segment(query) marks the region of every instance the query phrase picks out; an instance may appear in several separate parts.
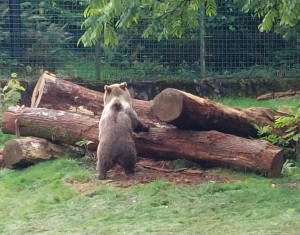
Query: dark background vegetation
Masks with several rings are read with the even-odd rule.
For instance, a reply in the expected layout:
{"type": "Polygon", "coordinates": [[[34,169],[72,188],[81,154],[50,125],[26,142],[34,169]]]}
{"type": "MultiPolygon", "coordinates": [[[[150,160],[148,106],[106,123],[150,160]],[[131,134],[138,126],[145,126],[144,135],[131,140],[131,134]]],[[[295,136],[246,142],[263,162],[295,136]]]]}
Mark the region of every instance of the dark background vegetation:
{"type": "MultiPolygon", "coordinates": [[[[0,16],[0,78],[9,77],[11,72],[17,72],[21,78],[31,78],[36,79],[43,69],[57,73],[61,78],[80,77],[86,80],[149,80],[153,81],[165,79],[194,79],[200,77],[200,31],[189,32],[181,38],[170,38],[169,40],[145,39],[140,36],[144,27],[142,23],[138,25],[120,33],[120,41],[118,46],[114,48],[108,47],[101,43],[92,48],[85,48],[81,45],[77,45],[77,41],[82,34],[81,25],[83,21],[83,11],[87,5],[87,1],[81,0],[63,0],[27,1],[12,0],[8,1],[1,1],[0,6],[1,11],[0,16]],[[12,4],[14,11],[9,11],[9,2],[12,4]]],[[[218,15],[205,18],[205,51],[206,77],[212,76],[219,78],[278,78],[295,77],[300,72],[298,35],[294,33],[291,37],[284,39],[279,35],[272,33],[261,33],[258,29],[259,22],[250,15],[241,12],[241,6],[226,0],[218,4],[218,15]]]]}

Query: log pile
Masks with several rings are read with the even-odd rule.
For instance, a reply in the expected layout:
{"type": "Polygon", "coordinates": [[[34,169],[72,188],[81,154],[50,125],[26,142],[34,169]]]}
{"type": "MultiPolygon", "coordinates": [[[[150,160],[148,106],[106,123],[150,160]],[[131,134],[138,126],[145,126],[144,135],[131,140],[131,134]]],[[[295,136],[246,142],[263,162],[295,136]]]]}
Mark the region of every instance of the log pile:
{"type": "MultiPolygon", "coordinates": [[[[282,114],[269,109],[256,108],[248,109],[227,106],[216,103],[206,98],[201,98],[182,91],[171,89],[167,89],[162,92],[152,101],[133,100],[133,107],[142,121],[150,126],[149,132],[134,134],[134,139],[139,156],[157,159],[187,159],[200,163],[204,166],[219,166],[262,174],[268,177],[275,177],[280,174],[284,160],[283,151],[279,148],[266,141],[249,139],[248,137],[256,137],[256,132],[252,124],[263,125],[271,125],[274,121],[274,116],[282,114]]],[[[95,151],[98,143],[98,123],[103,107],[103,94],[44,73],[39,80],[33,93],[31,107],[22,109],[15,107],[10,107],[4,112],[2,126],[3,133],[29,137],[8,141],[5,145],[3,153],[5,167],[14,168],[42,161],[46,157],[50,159],[70,154],[81,155],[80,151],[73,149],[69,146],[76,146],[76,142],[83,140],[93,141],[88,147],[90,151],[95,151]],[[15,154],[13,149],[18,149],[15,154]]]]}

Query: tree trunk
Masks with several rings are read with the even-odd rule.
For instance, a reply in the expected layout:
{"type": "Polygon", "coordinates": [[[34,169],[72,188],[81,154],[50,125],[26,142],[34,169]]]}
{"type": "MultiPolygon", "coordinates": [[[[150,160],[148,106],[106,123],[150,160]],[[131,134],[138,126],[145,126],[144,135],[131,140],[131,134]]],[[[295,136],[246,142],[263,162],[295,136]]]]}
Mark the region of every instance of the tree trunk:
{"type": "Polygon", "coordinates": [[[289,97],[292,98],[299,97],[300,95],[300,91],[295,91],[289,90],[285,92],[272,92],[261,95],[257,97],[257,100],[267,100],[272,99],[285,98],[289,97]]]}
{"type": "MultiPolygon", "coordinates": [[[[275,177],[280,174],[283,163],[283,151],[279,148],[266,141],[260,140],[252,140],[226,134],[214,131],[205,132],[189,131],[179,130],[175,128],[159,127],[161,128],[150,128],[149,133],[143,133],[135,134],[134,138],[139,156],[157,159],[188,159],[205,165],[218,166],[222,166],[240,170],[251,171],[271,177],[275,177]]],[[[4,112],[3,118],[2,129],[3,133],[11,134],[15,134],[15,127],[19,128],[20,135],[25,136],[35,136],[73,145],[78,141],[85,139],[94,142],[88,146],[90,150],[96,150],[98,142],[98,119],[91,117],[63,111],[48,110],[44,108],[35,109],[31,108],[19,109],[11,107],[4,112]]]]}
{"type": "MultiPolygon", "coordinates": [[[[102,112],[103,108],[103,100],[104,94],[100,92],[94,91],[65,80],[52,76],[46,73],[44,73],[39,79],[35,87],[32,95],[31,104],[31,108],[45,108],[52,109],[75,112],[82,114],[89,115],[95,115],[100,116],[102,112]]],[[[144,122],[151,126],[155,126],[155,123],[160,122],[152,112],[150,106],[149,101],[138,100],[136,99],[132,99],[133,108],[136,112],[139,118],[144,122]]]]}
{"type": "Polygon", "coordinates": [[[16,139],[10,140],[6,142],[3,151],[3,156],[4,166],[11,169],[16,168],[21,168],[38,163],[39,162],[56,158],[67,157],[83,157],[85,153],[83,150],[72,146],[65,146],[67,145],[62,146],[56,145],[47,140],[35,137],[27,137],[20,139],[16,139]]]}
{"type": "Polygon", "coordinates": [[[259,126],[273,125],[275,120],[274,116],[280,116],[287,115],[267,108],[261,108],[257,107],[244,109],[246,108],[233,107],[224,105],[214,102],[207,98],[203,98],[178,90],[171,88],[167,88],[158,95],[150,102],[152,110],[160,120],[171,124],[181,129],[187,129],[203,131],[212,130],[216,130],[225,133],[237,135],[243,137],[257,137],[257,131],[253,125],[256,124],[259,126]]]}

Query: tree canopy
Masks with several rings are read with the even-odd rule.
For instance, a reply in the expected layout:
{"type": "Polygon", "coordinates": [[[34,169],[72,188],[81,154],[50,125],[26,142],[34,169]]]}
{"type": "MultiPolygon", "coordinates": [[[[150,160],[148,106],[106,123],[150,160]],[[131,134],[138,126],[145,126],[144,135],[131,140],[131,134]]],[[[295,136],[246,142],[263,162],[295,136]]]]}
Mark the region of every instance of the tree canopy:
{"type": "Polygon", "coordinates": [[[300,15],[299,17],[300,4],[300,0],[244,0],[238,1],[240,0],[234,0],[237,2],[241,2],[243,5],[243,10],[246,12],[251,11],[255,17],[262,19],[258,27],[261,31],[265,31],[267,32],[273,30],[278,33],[282,34],[284,36],[288,36],[298,31],[299,29],[299,23],[300,15]]]}
{"type": "MultiPolygon", "coordinates": [[[[186,30],[193,29],[199,27],[199,9],[203,6],[207,16],[212,16],[217,14],[217,0],[123,0],[119,1],[111,0],[90,0],[88,7],[84,11],[85,20],[82,25],[85,31],[78,43],[82,42],[86,46],[91,46],[97,42],[103,34],[105,44],[110,45],[114,45],[118,44],[118,31],[129,28],[134,24],[138,24],[142,26],[144,30],[142,36],[146,38],[150,36],[154,36],[159,40],[172,36],[181,37],[186,30]]],[[[241,4],[243,11],[250,12],[256,17],[260,18],[261,22],[258,26],[259,30],[267,32],[273,30],[286,36],[289,30],[297,28],[299,20],[300,0],[232,0],[233,2],[241,4]]]]}

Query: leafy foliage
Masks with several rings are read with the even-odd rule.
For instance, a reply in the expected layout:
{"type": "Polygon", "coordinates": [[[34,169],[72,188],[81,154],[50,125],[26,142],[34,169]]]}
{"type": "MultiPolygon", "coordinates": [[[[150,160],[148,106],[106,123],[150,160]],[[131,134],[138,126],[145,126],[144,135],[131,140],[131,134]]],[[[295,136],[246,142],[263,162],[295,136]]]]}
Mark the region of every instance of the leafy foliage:
{"type": "Polygon", "coordinates": [[[4,9],[0,16],[0,47],[5,49],[0,52],[0,67],[8,68],[12,71],[18,71],[21,76],[21,73],[28,75],[40,74],[40,70],[45,68],[50,71],[55,71],[60,62],[72,56],[70,49],[67,54],[64,49],[75,46],[79,36],[73,31],[80,31],[81,23],[83,19],[82,12],[86,6],[86,1],[82,0],[76,0],[72,1],[66,0],[46,0],[44,1],[21,1],[20,5],[21,9],[21,23],[19,30],[21,33],[20,43],[22,48],[22,58],[15,58],[12,61],[10,57],[11,34],[10,30],[9,11],[8,0],[0,4],[1,9],[4,9]],[[78,11],[74,11],[75,6],[78,11]]]}
{"type": "Polygon", "coordinates": [[[196,29],[199,25],[199,9],[204,4],[208,17],[217,14],[217,6],[215,0],[196,0],[192,1],[178,0],[168,0],[164,1],[148,0],[144,0],[140,1],[136,0],[119,1],[105,0],[99,1],[95,0],[91,0],[84,13],[86,19],[82,26],[86,30],[80,39],[78,43],[82,42],[86,46],[91,46],[100,40],[100,36],[103,35],[105,44],[115,46],[118,42],[117,32],[128,28],[133,25],[138,23],[144,25],[143,37],[147,38],[151,36],[155,36],[160,40],[164,38],[168,39],[169,36],[175,36],[180,38],[187,29],[196,29]]]}
{"type": "Polygon", "coordinates": [[[246,12],[250,11],[253,12],[253,15],[262,19],[262,21],[258,26],[261,31],[265,31],[267,32],[274,29],[274,31],[285,35],[286,37],[290,31],[294,31],[294,29],[299,29],[299,23],[300,23],[299,19],[300,1],[298,0],[283,1],[275,0],[241,0],[244,4],[243,10],[246,12]]]}
{"type": "Polygon", "coordinates": [[[2,114],[4,110],[10,106],[16,105],[19,101],[21,98],[20,90],[21,91],[25,91],[25,88],[20,85],[20,83],[17,78],[13,78],[8,81],[7,85],[3,88],[0,87],[0,125],[2,122],[2,114]]]}
{"type": "Polygon", "coordinates": [[[256,125],[255,126],[258,131],[258,134],[261,139],[264,139],[269,141],[281,147],[290,148],[291,148],[294,153],[299,154],[299,150],[300,146],[299,147],[300,133],[300,108],[298,108],[295,114],[291,116],[277,116],[273,127],[269,126],[266,126],[260,127],[256,125]],[[285,130],[284,134],[280,135],[270,134],[273,128],[281,129],[284,128],[285,130]]]}
{"type": "MultiPolygon", "coordinates": [[[[67,77],[78,77],[95,79],[95,66],[101,67],[101,78],[110,79],[118,75],[117,79],[133,78],[130,72],[140,79],[154,79],[169,76],[173,76],[192,78],[199,77],[200,69],[199,58],[200,54],[199,43],[199,12],[202,6],[206,14],[205,21],[205,56],[208,76],[237,77],[271,77],[278,76],[282,77],[293,76],[300,71],[298,60],[299,54],[297,38],[298,33],[296,25],[288,32],[294,35],[293,40],[286,43],[279,35],[275,39],[274,34],[259,34],[256,26],[261,23],[258,19],[251,16],[253,8],[249,9],[247,14],[241,13],[242,6],[249,2],[238,0],[234,1],[228,0],[221,1],[209,0],[168,0],[164,1],[146,0],[139,1],[79,0],[45,0],[43,1],[21,1],[22,39],[21,38],[22,59],[12,59],[10,55],[11,41],[8,2],[3,0],[0,4],[1,10],[0,17],[0,74],[8,77],[11,71],[17,71],[21,76],[37,78],[43,69],[59,73],[67,77]],[[83,48],[83,45],[91,46],[99,42],[101,49],[94,59],[95,48],[83,48]],[[114,49],[105,47],[104,43],[108,45],[119,45],[114,49]],[[78,62],[83,64],[83,69],[77,67],[78,62]],[[77,42],[81,35],[81,40],[84,44],[77,42]],[[84,35],[81,26],[87,31],[84,35]],[[182,38],[175,40],[174,37],[182,38]]],[[[274,21],[273,26],[279,19],[273,15],[274,10],[270,8],[269,18],[274,21]]],[[[280,31],[290,26],[281,25],[280,31]]]]}
{"type": "MultiPolygon", "coordinates": [[[[194,0],[190,1],[180,0],[170,0],[162,1],[150,0],[134,1],[130,0],[122,1],[105,0],[99,1],[95,0],[91,0],[84,13],[86,19],[82,26],[86,31],[80,39],[78,43],[82,42],[86,46],[94,45],[100,38],[103,33],[105,44],[115,46],[118,42],[117,32],[121,29],[128,28],[134,24],[141,23],[145,25],[145,29],[142,36],[146,38],[153,36],[160,40],[171,36],[182,37],[183,33],[188,29],[194,29],[199,27],[199,10],[203,5],[207,16],[213,16],[217,14],[217,5],[215,0],[194,0]]],[[[270,32],[273,27],[275,31],[284,34],[292,28],[297,27],[299,23],[298,13],[300,9],[300,0],[285,1],[273,0],[235,0],[234,2],[238,4],[242,4],[242,9],[246,12],[252,12],[254,16],[263,20],[257,27],[262,31],[270,32]]]]}

